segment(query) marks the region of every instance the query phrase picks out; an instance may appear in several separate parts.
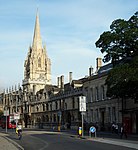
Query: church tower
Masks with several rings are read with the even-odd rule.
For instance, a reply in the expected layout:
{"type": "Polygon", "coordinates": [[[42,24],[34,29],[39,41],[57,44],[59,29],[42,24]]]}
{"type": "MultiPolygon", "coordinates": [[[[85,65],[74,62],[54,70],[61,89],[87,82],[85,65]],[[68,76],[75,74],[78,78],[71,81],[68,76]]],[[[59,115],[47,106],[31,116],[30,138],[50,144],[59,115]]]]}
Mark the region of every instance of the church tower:
{"type": "Polygon", "coordinates": [[[24,74],[23,85],[23,89],[29,92],[34,91],[38,91],[43,88],[44,88],[45,85],[47,85],[51,84],[51,62],[47,55],[46,50],[46,46],[42,46],[42,41],[40,32],[39,15],[37,10],[37,14],[36,17],[34,33],[32,46],[29,47],[29,49],[27,57],[24,64],[24,74]]]}

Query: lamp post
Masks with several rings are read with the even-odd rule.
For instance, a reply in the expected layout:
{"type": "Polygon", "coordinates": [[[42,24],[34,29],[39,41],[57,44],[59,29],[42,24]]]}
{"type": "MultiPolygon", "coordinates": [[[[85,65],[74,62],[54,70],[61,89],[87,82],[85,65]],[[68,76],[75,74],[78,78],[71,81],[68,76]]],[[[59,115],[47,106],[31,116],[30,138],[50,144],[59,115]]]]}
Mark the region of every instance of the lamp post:
{"type": "Polygon", "coordinates": [[[6,134],[7,132],[7,105],[6,107],[6,134]]]}
{"type": "MultiPolygon", "coordinates": [[[[16,103],[16,111],[15,112],[17,116],[17,97],[15,93],[16,103]]],[[[16,128],[17,126],[18,121],[16,117],[16,128]]]]}
{"type": "Polygon", "coordinates": [[[26,96],[26,92],[25,89],[23,93],[24,97],[24,111],[23,115],[24,113],[24,118],[25,128],[27,128],[27,122],[28,118],[27,113],[27,103],[26,96]]]}

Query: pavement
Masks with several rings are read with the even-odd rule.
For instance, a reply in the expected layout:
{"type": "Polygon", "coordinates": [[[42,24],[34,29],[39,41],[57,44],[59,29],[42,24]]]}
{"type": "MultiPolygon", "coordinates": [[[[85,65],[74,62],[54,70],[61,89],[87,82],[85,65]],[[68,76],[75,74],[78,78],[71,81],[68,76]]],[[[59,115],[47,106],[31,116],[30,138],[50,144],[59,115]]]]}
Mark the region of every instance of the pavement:
{"type": "MultiPolygon", "coordinates": [[[[138,134],[134,134],[133,136],[133,134],[129,135],[129,136],[126,140],[125,138],[121,139],[120,139],[118,135],[109,133],[110,132],[98,132],[95,138],[94,134],[92,137],[88,135],[84,134],[84,136],[82,137],[77,135],[76,131],[66,130],[63,131],[61,131],[61,134],[65,134],[69,136],[86,140],[92,141],[105,143],[110,144],[122,146],[135,149],[138,149],[138,134]]],[[[8,138],[8,133],[6,133],[0,132],[0,150],[24,150],[23,147],[22,147],[18,144],[12,140],[8,138]]],[[[45,129],[41,130],[44,131],[48,131],[45,129]]],[[[29,128],[28,130],[30,130],[29,128]]],[[[53,132],[52,130],[51,132],[53,132]]],[[[54,132],[56,132],[55,130],[54,132]]]]}
{"type": "Polygon", "coordinates": [[[118,135],[114,133],[113,134],[110,132],[100,132],[96,133],[96,137],[95,134],[89,135],[88,133],[84,133],[83,137],[81,136],[76,135],[76,131],[62,131],[67,134],[68,134],[72,137],[83,139],[87,139],[86,140],[98,142],[110,144],[121,146],[127,147],[129,148],[138,149],[138,134],[132,134],[128,135],[128,136],[127,140],[124,136],[121,140],[120,138],[120,135],[118,135]]]}
{"type": "Polygon", "coordinates": [[[18,144],[12,140],[7,137],[8,135],[8,134],[0,132],[0,150],[23,150],[23,148],[18,144]]]}
{"type": "Polygon", "coordinates": [[[107,138],[108,139],[100,138],[94,138],[96,139],[92,138],[90,140],[104,143],[111,144],[115,145],[122,146],[130,148],[138,149],[138,141],[122,140],[113,139],[109,139],[107,138]]]}

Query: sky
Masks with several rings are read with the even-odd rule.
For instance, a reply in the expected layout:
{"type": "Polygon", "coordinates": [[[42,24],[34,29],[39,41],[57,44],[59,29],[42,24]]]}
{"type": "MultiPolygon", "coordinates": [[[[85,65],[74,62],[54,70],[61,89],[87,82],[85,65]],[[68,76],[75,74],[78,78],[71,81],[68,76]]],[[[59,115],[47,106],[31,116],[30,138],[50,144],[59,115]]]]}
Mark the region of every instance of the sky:
{"type": "Polygon", "coordinates": [[[22,84],[22,80],[24,79],[24,62],[27,56],[28,50],[30,45],[32,45],[37,7],[39,11],[40,27],[42,40],[44,45],[46,44],[47,53],[52,63],[51,69],[52,77],[52,84],[57,84],[57,77],[64,75],[65,83],[67,83],[69,79],[69,72],[73,72],[73,79],[78,79],[87,76],[89,67],[92,66],[95,71],[96,65],[96,58],[99,57],[103,58],[104,54],[101,53],[99,48],[96,48],[95,43],[99,38],[102,33],[110,30],[110,26],[113,21],[117,19],[123,19],[128,20],[138,9],[138,0],[71,0],[0,0],[0,90],[6,89],[19,84],[22,84]]]}

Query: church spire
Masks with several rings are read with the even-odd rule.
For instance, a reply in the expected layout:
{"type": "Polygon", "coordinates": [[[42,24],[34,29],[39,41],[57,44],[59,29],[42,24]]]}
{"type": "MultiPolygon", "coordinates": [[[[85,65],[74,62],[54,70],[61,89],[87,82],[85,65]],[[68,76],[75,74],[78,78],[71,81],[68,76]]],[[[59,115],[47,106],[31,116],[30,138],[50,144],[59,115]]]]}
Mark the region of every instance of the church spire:
{"type": "Polygon", "coordinates": [[[32,48],[38,50],[38,49],[42,49],[42,41],[40,33],[40,29],[39,18],[39,14],[37,9],[37,12],[35,24],[34,34],[33,41],[32,48]]]}
{"type": "Polygon", "coordinates": [[[39,17],[38,10],[37,11],[35,25],[33,41],[32,46],[29,47],[28,56],[27,54],[27,59],[25,60],[24,67],[25,67],[24,74],[23,86],[23,90],[29,91],[33,91],[33,87],[35,86],[36,87],[36,91],[40,91],[39,90],[44,88],[47,83],[47,85],[51,84],[51,62],[46,53],[46,48],[42,46],[42,41],[40,33],[39,17]]]}

